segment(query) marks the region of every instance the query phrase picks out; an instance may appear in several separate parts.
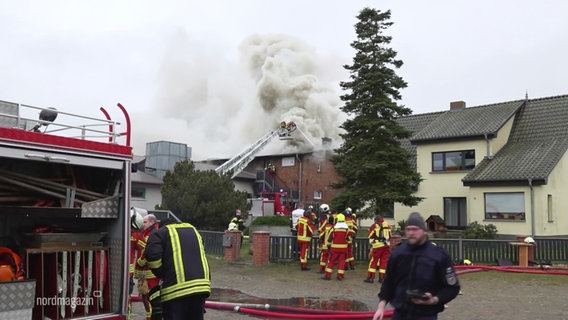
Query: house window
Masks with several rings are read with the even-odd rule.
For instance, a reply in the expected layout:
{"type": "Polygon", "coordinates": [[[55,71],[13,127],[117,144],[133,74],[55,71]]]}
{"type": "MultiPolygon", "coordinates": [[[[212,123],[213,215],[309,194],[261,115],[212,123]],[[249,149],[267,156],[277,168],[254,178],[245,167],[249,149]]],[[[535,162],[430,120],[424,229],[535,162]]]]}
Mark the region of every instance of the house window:
{"type": "Polygon", "coordinates": [[[314,190],[314,200],[321,200],[322,198],[322,191],[320,190],[314,190]]]}
{"type": "Polygon", "coordinates": [[[548,222],[554,222],[553,212],[552,195],[548,194],[547,197],[547,212],[548,222]]]}
{"type": "Polygon", "coordinates": [[[475,150],[466,150],[464,151],[438,152],[432,153],[432,171],[453,171],[470,170],[475,167],[475,150]]]}
{"type": "Polygon", "coordinates": [[[444,197],[444,218],[446,226],[463,227],[467,226],[466,197],[444,197]]]}
{"type": "Polygon", "coordinates": [[[282,163],[282,167],[287,167],[294,166],[295,164],[295,158],[293,157],[285,157],[281,159],[282,163]]]}
{"type": "Polygon", "coordinates": [[[523,192],[511,192],[507,193],[485,193],[485,219],[499,219],[506,220],[525,221],[525,196],[523,192]]]}
{"type": "Polygon", "coordinates": [[[141,199],[145,199],[146,188],[137,186],[132,186],[131,191],[131,196],[132,198],[141,199]]]}

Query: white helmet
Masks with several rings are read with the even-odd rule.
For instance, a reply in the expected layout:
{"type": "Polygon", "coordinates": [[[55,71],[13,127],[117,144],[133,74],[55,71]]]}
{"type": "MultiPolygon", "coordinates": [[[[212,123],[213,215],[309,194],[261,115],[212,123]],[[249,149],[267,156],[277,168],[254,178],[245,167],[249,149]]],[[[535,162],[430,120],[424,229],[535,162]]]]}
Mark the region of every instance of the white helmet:
{"type": "Polygon", "coordinates": [[[143,226],[143,216],[134,209],[136,208],[131,208],[130,214],[131,220],[131,226],[136,229],[141,230],[142,230],[143,226]]]}
{"type": "Polygon", "coordinates": [[[534,244],[535,242],[535,241],[532,237],[528,236],[530,237],[526,237],[524,240],[525,243],[534,244]]]}
{"type": "Polygon", "coordinates": [[[351,215],[352,213],[352,209],[349,207],[347,207],[345,211],[345,212],[347,215],[351,215]]]}
{"type": "Polygon", "coordinates": [[[320,205],[320,210],[325,213],[329,212],[330,210],[329,205],[325,204],[321,204],[323,205],[320,205]]]}

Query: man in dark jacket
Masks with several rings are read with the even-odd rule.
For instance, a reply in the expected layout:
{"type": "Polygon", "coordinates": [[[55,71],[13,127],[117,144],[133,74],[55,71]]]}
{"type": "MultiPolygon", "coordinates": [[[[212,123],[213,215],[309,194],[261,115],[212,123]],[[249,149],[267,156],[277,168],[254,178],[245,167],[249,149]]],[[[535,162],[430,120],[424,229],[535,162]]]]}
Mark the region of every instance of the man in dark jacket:
{"type": "Polygon", "coordinates": [[[389,303],[395,308],[392,320],[437,320],[437,313],[444,311],[444,305],[455,298],[461,289],[450,257],[446,250],[431,243],[428,239],[425,221],[418,213],[412,212],[407,220],[405,230],[407,242],[393,250],[387,265],[386,277],[379,293],[379,304],[372,320],[383,320],[386,304],[389,303]]]}
{"type": "Polygon", "coordinates": [[[205,300],[211,293],[209,268],[201,236],[194,226],[188,223],[177,223],[172,220],[161,222],[159,229],[151,234],[146,245],[145,254],[148,265],[156,276],[162,279],[160,294],[160,299],[162,303],[163,316],[165,320],[203,319],[205,300]]]}

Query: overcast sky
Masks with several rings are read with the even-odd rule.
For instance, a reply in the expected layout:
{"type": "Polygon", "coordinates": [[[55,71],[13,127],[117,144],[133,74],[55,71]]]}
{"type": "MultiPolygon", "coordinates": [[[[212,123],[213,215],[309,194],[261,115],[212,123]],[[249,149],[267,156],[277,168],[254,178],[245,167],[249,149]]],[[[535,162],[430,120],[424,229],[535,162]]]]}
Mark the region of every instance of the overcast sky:
{"type": "Polygon", "coordinates": [[[568,94],[568,1],[415,0],[371,1],[345,0],[289,1],[232,0],[211,1],[24,1],[0,0],[0,100],[9,101],[102,117],[98,107],[104,106],[117,121],[123,118],[115,106],[118,101],[126,107],[132,119],[134,153],[144,155],[146,142],[164,140],[185,143],[193,148],[194,159],[230,157],[252,143],[282,120],[295,120],[310,142],[317,144],[324,135],[338,140],[338,128],[345,116],[339,111],[340,82],[349,78],[342,66],[351,63],[354,52],[349,44],[355,39],[354,26],[358,12],[366,6],[382,10],[391,10],[393,26],[385,32],[393,37],[391,45],[405,65],[396,72],[409,83],[400,102],[418,113],[447,110],[451,101],[462,100],[471,106],[522,99],[528,91],[529,99],[568,94]]]}

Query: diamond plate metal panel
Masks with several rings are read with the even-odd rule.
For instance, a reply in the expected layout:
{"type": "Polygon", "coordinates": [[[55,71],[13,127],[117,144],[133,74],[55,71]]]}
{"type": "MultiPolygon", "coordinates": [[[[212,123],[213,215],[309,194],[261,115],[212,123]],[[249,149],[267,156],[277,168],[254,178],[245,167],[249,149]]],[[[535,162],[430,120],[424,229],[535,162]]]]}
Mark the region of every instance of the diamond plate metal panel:
{"type": "MultiPolygon", "coordinates": [[[[30,281],[0,282],[0,303],[0,312],[21,310],[30,308],[30,312],[34,305],[35,293],[35,288],[36,284],[34,279],[30,281]]],[[[11,317],[4,317],[0,316],[0,319],[14,319],[11,317]]]]}
{"type": "Polygon", "coordinates": [[[32,309],[26,309],[22,310],[17,310],[1,312],[0,310],[0,319],[21,320],[28,320],[32,319],[32,309]]]}
{"type": "Polygon", "coordinates": [[[111,282],[110,293],[111,291],[111,304],[112,310],[116,311],[120,309],[121,305],[120,299],[122,295],[122,284],[123,276],[121,266],[122,268],[122,260],[125,255],[122,251],[122,241],[118,238],[114,238],[109,241],[110,265],[109,265],[111,272],[110,276],[111,282]]]}
{"type": "MultiPolygon", "coordinates": [[[[0,114],[6,114],[16,116],[18,115],[18,104],[4,101],[0,101],[0,114]]],[[[9,116],[0,115],[0,126],[14,128],[12,127],[17,127],[17,118],[7,117],[9,116]]]]}
{"type": "Polygon", "coordinates": [[[110,197],[98,200],[97,200],[83,204],[81,208],[81,218],[117,218],[119,213],[119,197],[110,197]]]}

